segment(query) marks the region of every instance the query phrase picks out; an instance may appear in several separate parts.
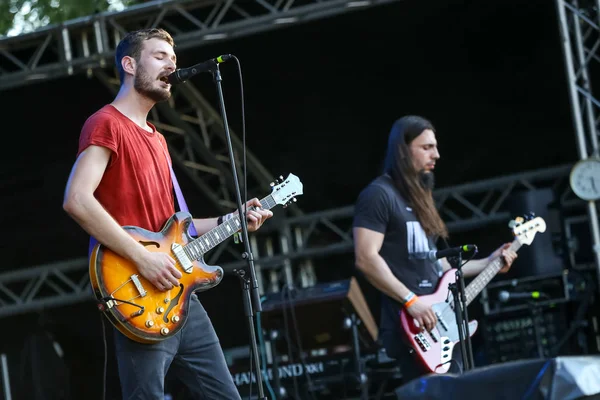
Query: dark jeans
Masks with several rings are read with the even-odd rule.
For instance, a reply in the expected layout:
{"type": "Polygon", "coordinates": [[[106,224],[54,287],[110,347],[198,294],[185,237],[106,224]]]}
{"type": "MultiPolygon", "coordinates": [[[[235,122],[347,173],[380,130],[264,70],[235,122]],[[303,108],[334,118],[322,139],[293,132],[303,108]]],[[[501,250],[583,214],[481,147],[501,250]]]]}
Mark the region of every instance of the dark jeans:
{"type": "MultiPolygon", "coordinates": [[[[380,331],[380,340],[386,351],[387,356],[396,360],[401,371],[403,384],[420,377],[431,373],[422,366],[417,356],[409,345],[404,342],[401,332],[385,331],[380,331]]],[[[448,373],[461,373],[463,367],[460,347],[458,342],[453,350],[452,358],[452,362],[448,373]]]]}
{"type": "Polygon", "coordinates": [[[185,327],[174,336],[156,344],[142,344],[129,339],[115,329],[115,346],[122,391],[123,400],[163,400],[165,375],[169,369],[185,384],[194,399],[241,399],[230,374],[218,339],[208,315],[199,301],[196,295],[192,295],[189,314],[185,327]]]}

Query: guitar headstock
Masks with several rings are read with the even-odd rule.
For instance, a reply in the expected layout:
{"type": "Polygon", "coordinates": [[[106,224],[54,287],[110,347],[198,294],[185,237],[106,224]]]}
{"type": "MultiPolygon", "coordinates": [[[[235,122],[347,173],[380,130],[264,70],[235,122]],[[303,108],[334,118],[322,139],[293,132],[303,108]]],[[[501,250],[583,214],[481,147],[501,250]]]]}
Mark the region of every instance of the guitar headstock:
{"type": "Polygon", "coordinates": [[[290,173],[285,179],[281,176],[273,182],[271,183],[272,191],[271,195],[276,203],[286,207],[290,204],[297,201],[296,196],[303,194],[303,185],[297,176],[290,173]]]}
{"type": "Polygon", "coordinates": [[[509,223],[509,228],[510,226],[516,239],[521,245],[525,244],[529,245],[532,243],[535,236],[538,232],[543,233],[546,229],[546,222],[540,217],[535,217],[535,214],[530,213],[522,217],[517,217],[509,223]]]}

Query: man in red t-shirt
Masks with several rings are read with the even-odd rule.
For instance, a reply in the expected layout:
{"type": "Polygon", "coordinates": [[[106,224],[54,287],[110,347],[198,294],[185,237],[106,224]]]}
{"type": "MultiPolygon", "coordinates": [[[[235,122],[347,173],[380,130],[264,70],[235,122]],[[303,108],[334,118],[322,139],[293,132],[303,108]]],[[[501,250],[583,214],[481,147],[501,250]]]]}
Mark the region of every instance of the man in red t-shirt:
{"type": "MultiPolygon", "coordinates": [[[[119,255],[130,260],[137,266],[139,273],[160,290],[167,291],[178,285],[182,275],[170,254],[148,251],[121,227],[125,225],[133,225],[152,231],[159,231],[175,211],[169,156],[165,139],[147,119],[148,113],[155,104],[170,98],[170,85],[165,78],[176,69],[173,38],[163,29],[145,29],[128,34],[119,44],[116,51],[116,63],[121,79],[120,90],[113,102],[94,113],[86,122],[81,133],[77,158],[70,175],[65,192],[64,209],[87,233],[119,255]]],[[[240,399],[227,367],[219,342],[209,318],[195,295],[193,295],[186,324],[177,334],[155,344],[144,344],[131,340],[115,329],[115,342],[123,399],[164,399],[164,378],[168,369],[173,366],[195,398],[224,399],[240,399]]],[[[253,199],[247,203],[257,209],[247,211],[248,231],[256,231],[273,213],[262,209],[258,199],[253,199]]],[[[217,226],[218,218],[192,220],[199,236],[217,226]]]]}

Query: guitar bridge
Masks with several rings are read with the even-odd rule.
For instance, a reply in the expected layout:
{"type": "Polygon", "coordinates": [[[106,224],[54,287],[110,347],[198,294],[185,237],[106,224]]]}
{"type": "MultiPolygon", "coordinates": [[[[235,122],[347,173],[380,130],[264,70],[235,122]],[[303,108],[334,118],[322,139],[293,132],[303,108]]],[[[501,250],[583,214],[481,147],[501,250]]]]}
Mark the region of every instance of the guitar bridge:
{"type": "Polygon", "coordinates": [[[145,297],[147,293],[144,288],[140,280],[139,279],[138,275],[134,274],[132,276],[131,274],[131,279],[135,286],[140,296],[141,297],[145,297]]]}

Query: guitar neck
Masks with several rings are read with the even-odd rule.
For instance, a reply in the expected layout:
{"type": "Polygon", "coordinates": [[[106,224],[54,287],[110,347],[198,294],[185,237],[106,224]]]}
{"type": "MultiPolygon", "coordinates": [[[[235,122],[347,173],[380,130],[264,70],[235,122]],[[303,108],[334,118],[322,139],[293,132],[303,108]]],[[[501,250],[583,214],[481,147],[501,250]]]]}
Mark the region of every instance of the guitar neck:
{"type": "MultiPolygon", "coordinates": [[[[502,257],[498,257],[489,263],[485,268],[465,289],[466,300],[467,306],[476,297],[504,266],[504,262],[502,257]]],[[[510,244],[510,250],[517,251],[522,246],[516,239],[510,244]]]]}
{"type": "MultiPolygon", "coordinates": [[[[210,230],[184,246],[185,251],[195,260],[199,259],[203,255],[230,237],[236,232],[240,230],[242,226],[238,212],[234,216],[216,227],[210,230]]],[[[271,194],[260,200],[261,208],[269,210],[277,204],[271,194]]],[[[255,210],[257,207],[249,207],[248,210],[255,210]]]]}

